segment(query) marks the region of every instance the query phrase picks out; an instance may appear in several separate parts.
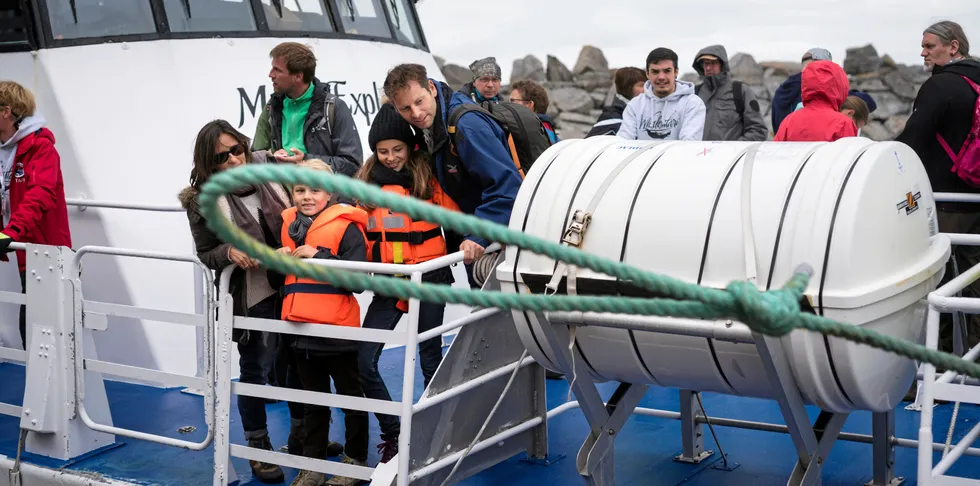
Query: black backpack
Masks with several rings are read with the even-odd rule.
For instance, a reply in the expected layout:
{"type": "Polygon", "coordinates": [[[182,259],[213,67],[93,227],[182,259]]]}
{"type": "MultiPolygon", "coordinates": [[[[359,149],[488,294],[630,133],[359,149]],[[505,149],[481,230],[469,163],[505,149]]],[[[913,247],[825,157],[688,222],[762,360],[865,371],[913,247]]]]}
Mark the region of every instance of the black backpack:
{"type": "MultiPolygon", "coordinates": [[[[743,86],[741,81],[732,81],[734,102],[736,107],[737,112],[742,119],[744,125],[744,113],[745,105],[744,107],[743,86]]],[[[695,87],[695,94],[698,95],[703,84],[700,84],[695,87]]]]}
{"type": "Polygon", "coordinates": [[[478,104],[465,103],[457,107],[450,112],[447,119],[447,127],[454,148],[459,145],[457,138],[461,135],[456,129],[457,122],[464,114],[473,111],[485,113],[503,129],[507,137],[511,156],[522,177],[528,172],[536,159],[552,145],[543,124],[536,114],[528,108],[520,104],[508,102],[501,102],[482,106],[478,104]]]}

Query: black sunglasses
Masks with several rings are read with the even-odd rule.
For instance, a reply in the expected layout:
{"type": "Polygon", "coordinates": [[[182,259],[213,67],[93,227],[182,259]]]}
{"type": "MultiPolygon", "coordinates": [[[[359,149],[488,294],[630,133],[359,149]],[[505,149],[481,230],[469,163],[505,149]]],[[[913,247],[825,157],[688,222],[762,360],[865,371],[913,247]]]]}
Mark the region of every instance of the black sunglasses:
{"type": "Polygon", "coordinates": [[[230,155],[241,156],[245,151],[245,147],[241,144],[236,144],[227,151],[217,153],[215,156],[218,165],[224,164],[228,159],[230,155]]]}

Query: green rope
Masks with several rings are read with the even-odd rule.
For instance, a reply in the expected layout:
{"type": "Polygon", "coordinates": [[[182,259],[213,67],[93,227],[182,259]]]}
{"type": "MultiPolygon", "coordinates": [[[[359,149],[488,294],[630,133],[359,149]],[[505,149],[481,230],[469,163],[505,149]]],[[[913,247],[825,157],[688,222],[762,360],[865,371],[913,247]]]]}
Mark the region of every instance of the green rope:
{"type": "Polygon", "coordinates": [[[980,364],[860,327],[835,321],[800,311],[799,303],[813,270],[803,264],[783,288],[762,293],[750,282],[734,281],[724,290],[707,288],[603,258],[467,215],[410,198],[386,192],[375,186],[344,176],[287,165],[255,163],[216,174],[203,186],[199,198],[203,215],[219,237],[276,272],[327,282],[354,292],[370,290],[379,295],[438,303],[462,304],[477,307],[540,312],[549,311],[584,311],[708,319],[732,319],[745,323],[753,332],[779,337],[799,328],[863,344],[980,379],[980,364]],[[615,296],[550,295],[506,293],[454,288],[445,285],[416,283],[393,277],[385,277],[315,265],[281,254],[252,238],[232,223],[218,208],[218,198],[239,188],[268,182],[315,187],[409,215],[414,219],[429,221],[464,234],[471,234],[615,277],[663,297],[658,299],[615,296]]]}

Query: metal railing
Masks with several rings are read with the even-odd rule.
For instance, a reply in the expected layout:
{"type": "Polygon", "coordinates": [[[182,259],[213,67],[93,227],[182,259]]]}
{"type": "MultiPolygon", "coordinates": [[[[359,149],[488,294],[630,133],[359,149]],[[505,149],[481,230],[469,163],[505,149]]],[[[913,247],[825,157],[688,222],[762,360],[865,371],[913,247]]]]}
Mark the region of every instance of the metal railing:
{"type": "MultiPolygon", "coordinates": [[[[27,352],[22,349],[10,347],[4,347],[0,346],[0,363],[6,361],[23,364],[26,364],[27,358],[27,352]]],[[[26,295],[18,292],[0,291],[0,303],[5,303],[19,305],[26,305],[26,295]]],[[[22,408],[21,406],[0,402],[0,415],[6,415],[19,418],[21,416],[22,408]]],[[[26,250],[26,244],[22,243],[12,243],[9,249],[16,250],[26,250]]]]}
{"type": "Polygon", "coordinates": [[[112,201],[90,200],[83,198],[67,198],[66,202],[68,206],[74,206],[83,212],[90,208],[96,208],[119,209],[156,212],[185,212],[183,207],[171,205],[158,205],[118,202],[112,201]]]}
{"type": "MultiPolygon", "coordinates": [[[[66,204],[77,208],[80,212],[84,212],[89,208],[117,209],[122,210],[157,212],[184,213],[185,209],[178,205],[160,205],[87,199],[84,194],[77,198],[66,198],[66,204]]],[[[212,273],[210,270],[195,266],[194,272],[195,312],[200,314],[204,312],[204,302],[200,297],[205,293],[202,286],[203,278],[202,273],[212,273]]],[[[210,354],[209,350],[198,349],[198,373],[203,373],[205,366],[206,356],[210,354]]],[[[201,342],[203,338],[203,333],[200,329],[197,334],[197,342],[201,342]]],[[[192,246],[192,251],[197,249],[192,246]]]]}
{"type": "MultiPolygon", "coordinates": [[[[959,484],[980,484],[980,481],[952,477],[944,475],[953,463],[964,455],[980,456],[980,450],[969,447],[980,435],[980,424],[975,425],[951,450],[952,433],[955,426],[956,414],[951,417],[950,434],[945,444],[933,444],[933,409],[936,399],[970,403],[980,404],[980,388],[972,381],[950,370],[938,376],[934,364],[922,364],[918,379],[920,385],[915,404],[911,408],[921,411],[917,445],[918,485],[943,484],[953,479],[959,484]],[[934,467],[933,453],[938,450],[944,451],[940,460],[934,467]],[[960,379],[960,384],[953,384],[954,379],[960,379]]],[[[926,346],[932,349],[938,349],[939,337],[939,321],[941,313],[954,313],[953,323],[954,347],[957,354],[962,353],[962,345],[959,341],[965,324],[955,313],[980,314],[980,299],[955,296],[980,278],[980,263],[951,279],[945,284],[929,294],[926,328],[926,346]]],[[[934,193],[935,202],[953,202],[980,203],[980,194],[944,193],[934,193]]],[[[955,246],[980,246],[980,235],[947,233],[954,248],[950,258],[955,260],[955,246]]],[[[963,359],[974,361],[980,354],[980,344],[963,353],[963,359]]]]}
{"type": "MultiPolygon", "coordinates": [[[[217,367],[216,394],[219,434],[215,442],[215,468],[214,485],[227,485],[229,456],[364,480],[370,480],[376,468],[351,465],[234,445],[227,438],[231,394],[323,406],[343,408],[401,416],[398,454],[393,461],[397,461],[397,486],[406,486],[412,481],[455,462],[443,458],[438,468],[435,464],[410,474],[410,448],[413,413],[464,393],[481,384],[535,362],[531,358],[506,366],[463,385],[414,403],[416,354],[414,350],[420,341],[439,336],[443,332],[464,326],[500,311],[496,309],[481,309],[450,323],[420,334],[418,328],[420,302],[416,299],[409,299],[408,323],[404,331],[368,329],[232,316],[231,307],[233,301],[229,293],[230,281],[234,266],[227,266],[219,278],[218,321],[219,333],[217,367]],[[230,381],[230,337],[235,328],[306,336],[370,342],[405,346],[401,402],[352,397],[331,393],[252,385],[230,381]]],[[[425,262],[411,265],[309,259],[310,263],[361,272],[394,275],[410,275],[411,281],[419,283],[423,274],[463,261],[463,252],[457,252],[425,262]]],[[[488,252],[500,250],[497,243],[487,248],[488,252]]],[[[504,440],[498,433],[497,440],[504,440]]]]}
{"type": "Polygon", "coordinates": [[[215,325],[214,284],[212,272],[195,256],[96,246],[84,246],[75,253],[66,276],[74,285],[74,333],[75,397],[77,414],[86,426],[97,431],[193,450],[202,450],[210,445],[215,433],[214,396],[214,368],[212,359],[207,360],[204,378],[84,358],[82,329],[90,319],[100,320],[108,316],[114,316],[165,322],[199,327],[204,329],[204,345],[209,357],[213,355],[214,331],[215,325]],[[207,432],[205,439],[199,442],[188,441],[96,423],[87,413],[84,402],[84,374],[86,370],[129,378],[200,389],[204,391],[204,407],[207,432]],[[97,254],[156,260],[192,263],[202,268],[207,282],[204,314],[196,314],[85,300],[82,296],[81,273],[81,259],[88,254],[97,254]]]}

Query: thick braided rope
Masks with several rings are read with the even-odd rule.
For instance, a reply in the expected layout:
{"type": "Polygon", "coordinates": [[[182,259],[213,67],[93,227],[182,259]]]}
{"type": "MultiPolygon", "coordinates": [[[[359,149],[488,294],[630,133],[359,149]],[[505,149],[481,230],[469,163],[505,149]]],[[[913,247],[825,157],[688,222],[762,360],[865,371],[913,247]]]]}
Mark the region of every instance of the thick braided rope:
{"type": "Polygon", "coordinates": [[[909,342],[852,325],[841,323],[800,311],[799,302],[813,270],[804,264],[782,289],[762,292],[748,282],[733,281],[725,290],[702,287],[590,254],[464,214],[447,210],[418,200],[392,194],[372,185],[343,176],[286,165],[254,164],[215,174],[202,188],[199,201],[208,225],[219,237],[277,272],[327,282],[354,292],[369,290],[384,296],[416,299],[429,302],[462,304],[477,307],[532,311],[584,311],[708,319],[734,319],[744,323],[755,332],[771,336],[784,336],[798,327],[878,348],[909,358],[980,378],[980,365],[909,342]],[[218,198],[242,187],[269,182],[306,185],[406,214],[415,219],[429,221],[464,234],[471,234],[615,277],[657,294],[665,298],[641,298],[614,296],[551,295],[487,292],[433,284],[417,284],[399,278],[385,277],[315,265],[281,254],[252,238],[234,225],[218,208],[218,198]]]}

